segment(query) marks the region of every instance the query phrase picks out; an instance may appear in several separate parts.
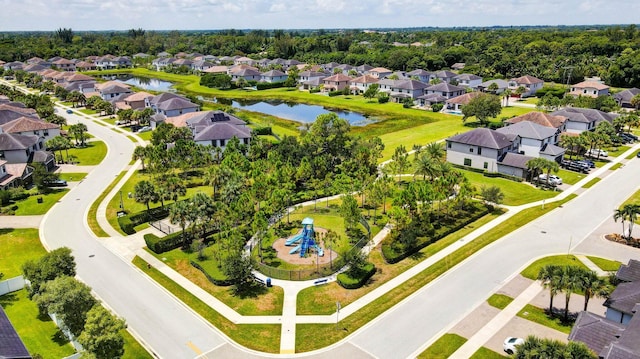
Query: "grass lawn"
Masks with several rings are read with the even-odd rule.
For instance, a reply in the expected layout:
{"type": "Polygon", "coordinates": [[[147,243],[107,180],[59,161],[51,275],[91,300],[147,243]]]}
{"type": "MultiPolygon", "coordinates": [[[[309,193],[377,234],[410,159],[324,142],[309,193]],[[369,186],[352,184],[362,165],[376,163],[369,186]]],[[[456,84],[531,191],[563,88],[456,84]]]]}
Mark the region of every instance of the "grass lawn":
{"type": "Polygon", "coordinates": [[[479,350],[474,353],[471,357],[471,359],[499,359],[507,357],[499,353],[493,351],[485,347],[481,347],[479,350]]]}
{"type": "Polygon", "coordinates": [[[506,295],[496,293],[489,297],[487,301],[489,305],[502,310],[503,309],[507,307],[513,300],[514,299],[506,295]]]}
{"type": "Polygon", "coordinates": [[[598,266],[601,270],[606,271],[617,271],[622,263],[614,260],[610,260],[598,257],[588,256],[587,257],[588,259],[598,266]]]}
{"type": "Polygon", "coordinates": [[[456,334],[447,333],[442,336],[418,356],[418,358],[431,359],[443,359],[448,358],[452,354],[459,348],[466,343],[467,339],[463,337],[456,334]]]}
{"type": "Polygon", "coordinates": [[[29,215],[43,215],[69,191],[68,189],[49,189],[49,192],[45,194],[39,194],[35,191],[27,198],[17,202],[10,206],[18,206],[14,214],[18,216],[29,215]],[[38,198],[42,198],[42,203],[38,203],[38,198]]]}
{"type": "Polygon", "coordinates": [[[627,156],[626,159],[630,159],[634,158],[638,156],[638,153],[640,153],[640,151],[637,151],[627,156]]]}
{"type": "MultiPolygon", "coordinates": [[[[122,178],[126,173],[126,171],[124,171],[119,174],[92,204],[89,210],[87,221],[90,228],[96,236],[101,237],[109,237],[109,234],[104,231],[100,226],[96,218],[97,216],[97,211],[100,204],[106,196],[115,186],[122,178]]],[[[115,228],[119,229],[119,225],[115,228]]],[[[110,210],[107,208],[107,212],[110,210]]]]}
{"type": "Polygon", "coordinates": [[[613,147],[608,148],[607,152],[608,152],[609,157],[617,157],[619,156],[630,149],[632,147],[624,145],[623,146],[619,146],[613,147]]]}
{"type": "Polygon", "coordinates": [[[71,172],[67,173],[59,173],[59,177],[61,180],[65,180],[69,182],[75,182],[79,181],[83,179],[87,176],[87,173],[82,173],[76,172],[74,173],[71,172]]]}
{"type": "Polygon", "coordinates": [[[78,111],[84,114],[89,115],[95,115],[98,113],[95,110],[83,108],[84,109],[79,109],[78,111]]]}
{"type": "Polygon", "coordinates": [[[125,359],[151,359],[155,358],[134,338],[126,329],[121,331],[121,335],[123,336],[124,340],[124,355],[120,358],[125,359]]]}
{"type": "Polygon", "coordinates": [[[558,266],[572,265],[581,267],[584,269],[588,269],[582,262],[572,255],[556,255],[542,258],[534,262],[524,269],[521,273],[524,277],[529,279],[536,280],[539,273],[543,266],[550,265],[560,265],[558,266]]]}
{"type": "Polygon", "coordinates": [[[22,274],[22,265],[30,259],[37,259],[47,253],[40,241],[38,229],[22,229],[4,228],[0,230],[0,273],[4,273],[4,279],[9,279],[18,276],[22,274]]]}
{"type": "Polygon", "coordinates": [[[103,160],[107,153],[107,148],[105,143],[101,141],[90,141],[92,142],[87,142],[87,146],[83,148],[73,148],[68,151],[69,155],[75,156],[77,165],[81,165],[85,166],[92,165],[97,165],[103,160]]]}
{"type": "Polygon", "coordinates": [[[279,345],[273,345],[280,342],[281,329],[280,325],[263,324],[257,325],[238,325],[231,322],[222,316],[192,294],[181,287],[176,283],[156,269],[147,267],[147,262],[136,256],[133,261],[136,266],[144,272],[209,322],[239,344],[251,349],[272,353],[279,353],[279,345]]]}
{"type": "Polygon", "coordinates": [[[582,188],[590,188],[601,180],[601,179],[597,177],[595,178],[594,178],[582,186],[582,188]]]}
{"type": "Polygon", "coordinates": [[[188,279],[195,284],[202,288],[210,294],[217,298],[242,315],[281,315],[282,311],[284,296],[283,288],[274,286],[270,288],[262,287],[264,291],[243,297],[234,295],[231,291],[231,287],[224,287],[215,285],[210,282],[201,271],[192,266],[189,262],[190,254],[186,253],[179,248],[160,254],[156,254],[150,251],[147,251],[156,257],[188,279]]]}
{"type": "Polygon", "coordinates": [[[627,204],[636,204],[640,205],[640,190],[638,190],[625,201],[620,207],[622,207],[627,204]]]}
{"type": "Polygon", "coordinates": [[[508,101],[518,101],[516,102],[521,103],[537,105],[539,99],[536,97],[529,97],[527,98],[515,100],[516,99],[511,99],[508,101]]]}
{"type": "Polygon", "coordinates": [[[517,182],[502,178],[492,178],[484,176],[480,173],[463,170],[464,176],[468,178],[473,185],[479,190],[482,185],[487,186],[495,186],[499,187],[504,195],[503,204],[513,206],[550,198],[554,197],[560,193],[560,192],[539,189],[524,182],[517,182]]]}
{"type": "Polygon", "coordinates": [[[520,312],[518,312],[517,316],[534,322],[562,332],[568,335],[572,329],[573,323],[563,323],[562,318],[556,317],[549,317],[545,311],[545,310],[534,306],[528,303],[520,312]]]}
{"type": "Polygon", "coordinates": [[[53,322],[48,316],[39,317],[39,312],[36,304],[27,298],[27,291],[23,289],[0,297],[0,303],[31,355],[37,353],[46,359],[57,359],[66,357],[75,353],[75,350],[53,322]]]}
{"type": "Polygon", "coordinates": [[[620,163],[617,163],[610,167],[610,170],[615,170],[620,168],[624,165],[623,164],[619,162],[620,163]]]}
{"type": "Polygon", "coordinates": [[[571,171],[563,169],[561,169],[555,174],[562,179],[563,183],[572,185],[578,182],[587,176],[587,174],[579,173],[580,172],[571,171]]]}

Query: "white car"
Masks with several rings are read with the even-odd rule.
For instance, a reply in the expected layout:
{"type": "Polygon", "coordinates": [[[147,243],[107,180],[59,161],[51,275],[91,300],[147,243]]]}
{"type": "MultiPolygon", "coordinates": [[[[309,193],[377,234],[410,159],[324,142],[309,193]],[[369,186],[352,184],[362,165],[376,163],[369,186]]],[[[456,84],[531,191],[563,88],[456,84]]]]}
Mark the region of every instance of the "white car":
{"type": "Polygon", "coordinates": [[[503,344],[503,350],[508,354],[514,354],[517,350],[516,346],[521,345],[524,343],[524,339],[520,338],[513,337],[509,337],[507,338],[506,338],[503,344]]]}
{"type": "Polygon", "coordinates": [[[143,132],[147,132],[152,130],[151,127],[147,126],[146,126],[139,128],[137,132],[141,133],[143,132]]]}
{"type": "Polygon", "coordinates": [[[587,155],[588,155],[592,157],[608,157],[608,152],[604,150],[600,149],[589,149],[591,150],[587,151],[587,155]]]}
{"type": "MultiPolygon", "coordinates": [[[[549,177],[549,179],[548,183],[554,186],[562,185],[563,183],[562,179],[559,177],[555,175],[551,174],[549,177]]],[[[547,174],[540,174],[539,177],[538,176],[540,182],[547,182],[547,174]]]]}

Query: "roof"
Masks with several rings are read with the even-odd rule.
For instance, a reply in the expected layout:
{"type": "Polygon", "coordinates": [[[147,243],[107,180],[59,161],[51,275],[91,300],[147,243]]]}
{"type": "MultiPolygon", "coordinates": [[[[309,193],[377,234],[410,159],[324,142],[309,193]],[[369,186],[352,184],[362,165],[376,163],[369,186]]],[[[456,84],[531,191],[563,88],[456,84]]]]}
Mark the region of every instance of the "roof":
{"type": "Polygon", "coordinates": [[[424,100],[432,103],[437,102],[444,102],[448,99],[447,98],[437,93],[434,93],[430,94],[422,95],[416,98],[421,99],[423,99],[424,100]]]}
{"type": "Polygon", "coordinates": [[[545,144],[540,151],[540,154],[543,154],[551,156],[558,156],[564,154],[566,151],[566,149],[562,147],[552,144],[545,144]]]}
{"type": "Polygon", "coordinates": [[[100,93],[105,94],[119,93],[123,93],[132,92],[130,88],[128,87],[117,84],[113,84],[108,86],[99,89],[100,93]]]}
{"type": "Polygon", "coordinates": [[[501,133],[485,128],[476,128],[476,129],[448,138],[447,141],[495,149],[502,149],[510,146],[513,140],[516,136],[501,133]]]}
{"type": "Polygon", "coordinates": [[[142,91],[141,92],[137,92],[130,95],[125,98],[124,100],[128,102],[141,101],[142,101],[147,98],[153,97],[155,95],[142,91]]]}
{"type": "Polygon", "coordinates": [[[79,73],[74,73],[74,74],[70,76],[66,79],[66,82],[89,81],[95,81],[95,79],[93,77],[79,73]]]}
{"type": "Polygon", "coordinates": [[[637,303],[640,303],[640,281],[633,282],[628,282],[619,284],[614,291],[610,294],[609,298],[605,301],[604,306],[621,312],[633,315],[633,310],[637,303]]]}
{"type": "Polygon", "coordinates": [[[0,151],[22,150],[26,149],[32,146],[38,142],[39,137],[35,135],[25,135],[5,133],[0,133],[0,151]]]}
{"type": "Polygon", "coordinates": [[[616,278],[620,280],[625,282],[640,281],[640,261],[633,259],[631,259],[628,264],[622,264],[616,273],[616,278]]]}
{"type": "Polygon", "coordinates": [[[251,133],[249,128],[245,126],[240,126],[229,123],[221,122],[213,123],[197,133],[194,137],[194,141],[227,140],[236,137],[240,139],[249,138],[251,137],[251,133]]]}
{"type": "Polygon", "coordinates": [[[532,84],[543,83],[544,81],[535,77],[528,75],[526,75],[521,77],[512,79],[510,80],[515,82],[518,84],[532,84]]]}
{"type": "Polygon", "coordinates": [[[606,85],[602,83],[594,81],[584,81],[579,83],[572,85],[573,88],[593,88],[597,90],[602,90],[609,89],[609,86],[606,85]]]}
{"type": "Polygon", "coordinates": [[[636,88],[632,88],[630,89],[626,89],[620,92],[613,95],[614,98],[622,102],[625,102],[630,103],[631,99],[636,95],[640,94],[640,89],[636,88]]]}
{"type": "Polygon", "coordinates": [[[376,83],[380,81],[379,79],[370,75],[364,75],[359,77],[358,77],[351,80],[351,83],[360,83],[365,84],[372,83],[376,83]]]}
{"type": "Polygon", "coordinates": [[[154,105],[155,105],[173,98],[184,98],[178,95],[173,93],[166,92],[159,95],[157,95],[150,99],[150,103],[154,105]]]}
{"type": "Polygon", "coordinates": [[[271,70],[260,74],[263,76],[268,77],[278,77],[285,76],[287,75],[283,72],[279,70],[271,70]]]}
{"type": "Polygon", "coordinates": [[[417,90],[422,90],[430,86],[429,85],[419,81],[406,79],[400,80],[382,79],[378,83],[382,85],[386,85],[396,89],[417,90]]]}
{"type": "Polygon", "coordinates": [[[575,323],[569,335],[568,339],[572,341],[578,341],[587,345],[590,349],[596,353],[601,353],[605,347],[609,345],[611,342],[616,341],[625,330],[627,326],[607,319],[603,317],[586,311],[583,311],[579,313],[575,323]]]}
{"type": "Polygon", "coordinates": [[[507,152],[499,163],[501,165],[523,169],[527,169],[527,162],[535,157],[532,157],[520,154],[519,153],[507,152]]]}
{"type": "Polygon", "coordinates": [[[465,80],[469,81],[474,80],[480,80],[483,78],[474,74],[460,74],[456,76],[455,75],[454,79],[461,80],[465,80]]]}
{"type": "Polygon", "coordinates": [[[524,121],[531,122],[544,126],[558,128],[562,126],[567,119],[567,118],[563,116],[550,114],[541,112],[534,111],[518,116],[514,117],[505,121],[505,122],[509,124],[513,124],[524,121]]]}
{"type": "Polygon", "coordinates": [[[17,359],[26,358],[31,358],[30,354],[14,328],[2,307],[0,307],[0,358],[13,358],[17,359]]]}
{"type": "Polygon", "coordinates": [[[526,121],[522,121],[517,123],[497,129],[498,132],[505,134],[511,134],[518,135],[522,138],[529,138],[539,140],[543,140],[552,137],[556,135],[558,131],[556,128],[548,127],[537,124],[533,122],[526,121]]]}
{"type": "Polygon", "coordinates": [[[196,112],[195,115],[190,117],[186,122],[190,127],[201,126],[207,126],[213,123],[218,123],[222,122],[229,123],[233,125],[246,125],[246,122],[234,116],[221,111],[202,111],[200,112],[196,112]]]}
{"type": "Polygon", "coordinates": [[[353,79],[352,78],[348,76],[341,73],[335,75],[324,78],[323,81],[328,82],[349,82],[353,79]]]}
{"type": "Polygon", "coordinates": [[[8,133],[17,133],[31,131],[51,129],[59,129],[60,126],[52,123],[46,122],[42,120],[28,117],[21,117],[19,118],[4,124],[0,126],[3,132],[8,133]]]}
{"type": "Polygon", "coordinates": [[[370,74],[371,72],[380,73],[384,73],[388,72],[390,73],[393,71],[386,68],[381,67],[377,67],[369,70],[370,74]]]}
{"type": "Polygon", "coordinates": [[[472,99],[482,95],[487,95],[480,92],[470,92],[459,96],[446,100],[446,103],[453,104],[458,104],[465,105],[469,103],[472,99]]]}
{"type": "Polygon", "coordinates": [[[173,98],[162,102],[157,105],[158,109],[166,111],[176,110],[178,109],[195,108],[200,107],[196,104],[195,104],[188,100],[179,97],[177,98],[173,98]]]}
{"type": "Polygon", "coordinates": [[[254,69],[244,68],[245,69],[236,70],[232,70],[232,74],[235,76],[241,76],[239,77],[250,76],[260,76],[261,74],[260,72],[254,69]]]}
{"type": "Polygon", "coordinates": [[[453,72],[445,70],[439,70],[441,71],[437,71],[433,74],[438,78],[453,78],[458,75],[457,74],[453,72]]]}
{"type": "Polygon", "coordinates": [[[559,115],[564,116],[571,120],[575,122],[596,122],[607,121],[612,123],[615,118],[619,116],[618,114],[608,113],[595,109],[568,107],[554,112],[553,111],[552,115],[559,115]]]}
{"type": "Polygon", "coordinates": [[[407,75],[412,76],[430,76],[431,74],[432,73],[422,69],[417,69],[407,73],[407,75]]]}
{"type": "Polygon", "coordinates": [[[453,85],[449,83],[445,82],[441,82],[439,83],[428,87],[425,89],[429,91],[446,92],[467,91],[464,87],[453,85]]]}
{"type": "Polygon", "coordinates": [[[212,66],[207,69],[204,70],[204,72],[211,73],[225,73],[228,71],[228,67],[226,66],[212,66]]]}

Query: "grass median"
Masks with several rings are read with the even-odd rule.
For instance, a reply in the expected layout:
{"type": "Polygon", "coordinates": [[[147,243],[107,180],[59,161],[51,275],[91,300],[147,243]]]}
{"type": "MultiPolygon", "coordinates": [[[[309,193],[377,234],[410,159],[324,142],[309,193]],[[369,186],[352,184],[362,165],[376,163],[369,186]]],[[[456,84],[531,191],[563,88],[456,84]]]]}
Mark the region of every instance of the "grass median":
{"type": "Polygon", "coordinates": [[[124,171],[119,174],[92,204],[89,210],[88,217],[87,219],[89,227],[92,231],[97,237],[109,237],[109,234],[105,232],[103,228],[101,228],[97,220],[97,211],[100,204],[108,194],[122,178],[126,173],[126,171],[124,171]]]}

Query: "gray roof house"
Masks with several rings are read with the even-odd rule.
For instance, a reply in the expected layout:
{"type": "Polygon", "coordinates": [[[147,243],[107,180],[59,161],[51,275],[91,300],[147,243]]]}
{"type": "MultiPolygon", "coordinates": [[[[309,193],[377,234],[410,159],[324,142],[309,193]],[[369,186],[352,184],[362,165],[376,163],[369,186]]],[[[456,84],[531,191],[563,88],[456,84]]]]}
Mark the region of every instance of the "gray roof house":
{"type": "Polygon", "coordinates": [[[499,161],[497,162],[498,172],[501,173],[517,177],[525,178],[528,172],[527,162],[535,157],[528,156],[518,153],[510,152],[506,152],[499,161]]]}
{"type": "Polygon", "coordinates": [[[186,113],[198,111],[199,105],[195,104],[188,100],[179,97],[177,98],[172,98],[168,100],[158,103],[156,107],[156,111],[168,117],[177,116],[186,113]]]}
{"type": "Polygon", "coordinates": [[[603,305],[607,307],[606,314],[606,318],[619,323],[626,324],[630,321],[639,307],[640,303],[640,281],[635,281],[631,282],[620,283],[605,302],[603,305]]]}
{"type": "Polygon", "coordinates": [[[207,111],[193,117],[186,121],[186,125],[192,130],[194,137],[194,141],[198,144],[224,148],[228,142],[234,137],[238,138],[242,144],[250,144],[251,130],[244,121],[234,116],[221,111],[207,111]]]}
{"type": "Polygon", "coordinates": [[[425,89],[425,94],[438,94],[448,99],[450,99],[464,94],[467,91],[464,87],[452,85],[446,82],[443,82],[430,86],[425,89]]]}
{"type": "Polygon", "coordinates": [[[500,79],[496,79],[492,80],[489,80],[478,84],[476,88],[480,91],[485,92],[494,92],[495,94],[499,94],[503,92],[509,87],[509,83],[507,81],[500,79]],[[494,82],[497,86],[497,90],[494,91],[490,91],[489,88],[494,82]]]}
{"type": "Polygon", "coordinates": [[[432,80],[434,78],[447,83],[450,83],[458,74],[455,73],[447,70],[441,70],[433,73],[433,77],[432,80]]]}
{"type": "Polygon", "coordinates": [[[2,307],[0,307],[0,358],[21,359],[28,359],[32,358],[6,314],[2,307]]]}
{"type": "Polygon", "coordinates": [[[401,102],[406,98],[416,99],[418,97],[423,95],[425,90],[430,85],[419,81],[409,79],[399,80],[381,79],[378,83],[380,92],[387,92],[394,102],[401,102]]]}
{"type": "Polygon", "coordinates": [[[551,160],[560,161],[565,152],[562,148],[555,146],[558,142],[560,134],[560,130],[556,128],[544,126],[539,124],[527,121],[523,121],[497,129],[497,132],[505,134],[517,135],[521,138],[519,150],[522,154],[533,157],[542,157],[551,160]]]}
{"type": "Polygon", "coordinates": [[[502,133],[485,128],[477,128],[475,129],[446,139],[447,161],[451,163],[463,166],[486,170],[490,172],[498,172],[498,161],[508,152],[516,152],[520,139],[518,135],[509,133],[502,133]]]}
{"type": "Polygon", "coordinates": [[[288,75],[283,72],[279,70],[272,70],[265,72],[261,73],[261,76],[260,81],[263,82],[273,83],[286,81],[288,77],[288,75]]]}
{"type": "Polygon", "coordinates": [[[626,108],[634,108],[634,107],[631,103],[631,99],[635,96],[639,94],[640,94],[640,89],[634,87],[630,89],[626,89],[613,95],[613,97],[618,103],[621,107],[626,108]]]}
{"type": "Polygon", "coordinates": [[[426,71],[422,69],[417,69],[407,73],[406,75],[412,78],[414,78],[422,82],[427,83],[431,80],[431,75],[432,77],[433,73],[426,71]]]}
{"type": "Polygon", "coordinates": [[[609,113],[594,109],[568,107],[551,113],[551,115],[566,117],[565,127],[567,132],[580,133],[584,131],[596,129],[595,128],[599,122],[606,121],[613,123],[614,119],[618,116],[617,114],[609,113]]]}
{"type": "Polygon", "coordinates": [[[458,84],[460,86],[472,88],[476,89],[475,88],[482,83],[482,77],[478,76],[474,74],[459,74],[453,78],[458,84]]]}
{"type": "Polygon", "coordinates": [[[622,264],[616,273],[616,278],[621,281],[627,282],[640,281],[640,260],[631,259],[626,265],[622,264]]]}

